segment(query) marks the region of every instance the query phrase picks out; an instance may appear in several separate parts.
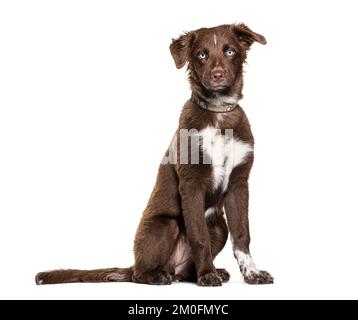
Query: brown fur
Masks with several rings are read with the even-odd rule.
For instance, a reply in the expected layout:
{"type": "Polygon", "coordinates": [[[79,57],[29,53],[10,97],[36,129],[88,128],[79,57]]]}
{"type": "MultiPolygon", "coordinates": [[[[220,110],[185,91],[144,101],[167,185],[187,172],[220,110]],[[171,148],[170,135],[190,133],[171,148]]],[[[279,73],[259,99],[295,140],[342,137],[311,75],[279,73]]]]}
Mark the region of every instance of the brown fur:
{"type": "MultiPolygon", "coordinates": [[[[223,269],[216,269],[212,262],[225,245],[229,231],[235,248],[248,253],[250,240],[248,216],[248,180],[253,161],[253,154],[242,164],[232,170],[227,190],[219,189],[212,193],[212,168],[210,164],[160,164],[156,183],[148,204],[144,212],[137,231],[134,244],[135,262],[133,267],[125,269],[114,268],[89,271],[69,270],[61,270],[39,273],[35,279],[38,284],[77,282],[130,281],[147,284],[166,285],[176,280],[197,282],[200,286],[217,286],[229,279],[229,274],[223,269]],[[217,214],[205,220],[204,212],[209,207],[217,207],[217,214]],[[224,218],[224,207],[227,221],[224,218]]],[[[189,79],[193,95],[206,103],[219,94],[241,98],[243,85],[243,67],[247,52],[253,42],[266,43],[265,38],[242,24],[237,25],[224,25],[213,28],[206,28],[186,33],[171,43],[170,50],[178,69],[188,63],[189,79]],[[225,56],[228,48],[235,50],[234,57],[225,56]],[[198,55],[203,52],[207,59],[199,59],[198,55]],[[217,45],[212,44],[214,33],[217,40],[217,45]]],[[[254,141],[248,120],[242,108],[238,106],[234,111],[225,114],[222,121],[218,121],[218,114],[202,109],[190,99],[184,106],[180,117],[178,129],[203,129],[210,125],[222,129],[233,129],[235,138],[252,145],[254,141]]],[[[251,283],[269,283],[272,279],[263,272],[255,279],[250,279],[251,283]]]]}

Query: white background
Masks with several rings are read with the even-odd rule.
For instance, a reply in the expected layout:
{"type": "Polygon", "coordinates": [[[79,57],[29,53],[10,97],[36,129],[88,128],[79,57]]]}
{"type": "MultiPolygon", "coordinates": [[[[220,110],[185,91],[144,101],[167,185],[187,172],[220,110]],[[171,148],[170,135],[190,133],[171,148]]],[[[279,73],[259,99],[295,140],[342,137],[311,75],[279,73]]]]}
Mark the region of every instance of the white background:
{"type": "Polygon", "coordinates": [[[358,63],[356,1],[208,1],[28,1],[1,1],[0,8],[0,298],[163,299],[196,299],[357,298],[358,182],[357,120],[358,114],[357,81],[358,63]],[[251,179],[251,212],[252,254],[258,267],[270,271],[276,278],[273,286],[248,286],[243,283],[229,243],[216,261],[217,267],[225,267],[232,273],[232,281],[220,288],[200,288],[191,284],[175,284],[169,287],[154,287],[129,283],[35,286],[34,277],[38,271],[56,268],[126,267],[133,263],[132,244],[136,228],[153,186],[159,163],[176,127],[181,107],[190,94],[184,70],[177,71],[168,49],[171,39],[182,32],[201,27],[242,21],[254,30],[267,36],[268,46],[254,45],[249,55],[242,105],[251,121],[256,141],[256,160],[251,179]]]}

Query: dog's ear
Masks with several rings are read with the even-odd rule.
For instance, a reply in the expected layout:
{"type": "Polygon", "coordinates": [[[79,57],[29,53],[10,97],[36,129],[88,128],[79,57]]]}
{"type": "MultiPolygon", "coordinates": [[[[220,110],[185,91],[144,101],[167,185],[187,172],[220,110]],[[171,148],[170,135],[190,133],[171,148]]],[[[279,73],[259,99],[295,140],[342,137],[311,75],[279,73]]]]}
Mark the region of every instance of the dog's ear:
{"type": "Polygon", "coordinates": [[[240,23],[233,26],[233,30],[234,34],[238,37],[239,42],[244,45],[248,50],[253,43],[253,42],[257,42],[264,45],[267,43],[265,37],[259,34],[254,32],[244,24],[240,23]]]}
{"type": "Polygon", "coordinates": [[[178,69],[182,68],[185,65],[189,58],[191,48],[195,37],[194,32],[189,32],[182,35],[178,38],[177,39],[173,39],[172,42],[170,46],[170,51],[173,58],[178,69]]]}

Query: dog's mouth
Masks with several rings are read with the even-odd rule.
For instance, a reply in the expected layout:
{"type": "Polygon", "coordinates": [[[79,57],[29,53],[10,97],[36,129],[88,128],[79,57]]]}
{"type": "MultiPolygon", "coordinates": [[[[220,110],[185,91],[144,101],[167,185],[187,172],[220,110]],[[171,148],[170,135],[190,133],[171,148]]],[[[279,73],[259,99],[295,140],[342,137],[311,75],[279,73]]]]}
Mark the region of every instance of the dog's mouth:
{"type": "Polygon", "coordinates": [[[203,81],[202,84],[205,88],[207,90],[213,92],[220,92],[227,91],[230,87],[230,85],[226,84],[218,84],[212,83],[214,84],[208,83],[208,84],[203,81]]]}
{"type": "Polygon", "coordinates": [[[211,85],[210,88],[211,91],[223,91],[229,88],[229,86],[228,85],[216,84],[215,85],[211,85]]]}
{"type": "Polygon", "coordinates": [[[211,92],[217,92],[222,93],[229,90],[232,86],[234,83],[230,77],[226,78],[221,81],[214,81],[210,79],[202,79],[201,83],[205,88],[207,90],[211,92]]]}

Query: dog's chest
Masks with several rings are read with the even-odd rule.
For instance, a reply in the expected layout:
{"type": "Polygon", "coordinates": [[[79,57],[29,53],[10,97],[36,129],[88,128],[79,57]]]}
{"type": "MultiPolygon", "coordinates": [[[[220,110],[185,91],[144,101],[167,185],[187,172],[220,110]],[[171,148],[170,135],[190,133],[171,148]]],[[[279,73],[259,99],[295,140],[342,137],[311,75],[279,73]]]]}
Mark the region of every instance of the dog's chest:
{"type": "Polygon", "coordinates": [[[242,141],[234,137],[232,128],[223,132],[219,129],[212,127],[208,127],[198,132],[202,140],[201,144],[204,156],[203,162],[212,164],[212,186],[214,191],[221,188],[223,192],[227,189],[231,173],[233,169],[245,161],[248,155],[253,151],[253,147],[249,144],[242,141]]]}

